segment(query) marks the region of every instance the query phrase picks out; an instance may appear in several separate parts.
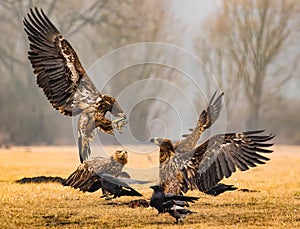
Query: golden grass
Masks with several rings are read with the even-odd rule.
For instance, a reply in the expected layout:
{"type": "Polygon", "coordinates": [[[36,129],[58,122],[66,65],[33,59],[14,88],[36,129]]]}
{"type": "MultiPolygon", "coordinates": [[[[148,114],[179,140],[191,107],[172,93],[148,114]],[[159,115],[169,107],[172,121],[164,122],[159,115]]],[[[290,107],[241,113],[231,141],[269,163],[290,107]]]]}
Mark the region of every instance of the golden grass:
{"type": "MultiPolygon", "coordinates": [[[[101,192],[91,193],[83,193],[55,183],[41,184],[17,184],[13,182],[23,177],[32,177],[42,175],[67,177],[78,165],[77,149],[73,147],[14,147],[8,150],[0,149],[1,160],[0,165],[0,228],[41,228],[45,227],[58,228],[197,228],[280,228],[300,228],[300,147],[292,146],[275,146],[271,159],[267,164],[245,172],[238,172],[229,179],[224,180],[224,183],[233,184],[241,188],[247,188],[258,192],[245,192],[237,191],[225,193],[217,197],[211,197],[195,191],[187,193],[191,195],[201,196],[199,200],[189,208],[196,213],[188,217],[182,226],[174,224],[175,220],[167,214],[157,216],[156,210],[141,208],[132,209],[124,205],[117,205],[122,203],[138,198],[125,197],[110,201],[106,201],[99,198],[101,192]],[[112,202],[116,205],[108,205],[112,202]]],[[[146,186],[135,187],[149,200],[152,191],[146,186]]],[[[143,166],[147,161],[131,155],[128,160],[140,160],[139,165],[143,166]]],[[[156,161],[157,154],[151,154],[151,163],[156,161]]]]}

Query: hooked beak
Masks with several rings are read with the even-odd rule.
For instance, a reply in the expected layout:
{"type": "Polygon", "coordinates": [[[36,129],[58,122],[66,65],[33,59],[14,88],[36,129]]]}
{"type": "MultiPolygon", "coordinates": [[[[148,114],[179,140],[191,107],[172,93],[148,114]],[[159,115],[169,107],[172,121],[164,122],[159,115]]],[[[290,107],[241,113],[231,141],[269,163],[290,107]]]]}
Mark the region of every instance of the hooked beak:
{"type": "Polygon", "coordinates": [[[123,111],[119,104],[118,104],[116,101],[113,105],[111,112],[112,115],[116,117],[120,117],[124,119],[126,119],[126,116],[123,111]]]}
{"type": "Polygon", "coordinates": [[[123,156],[127,155],[127,151],[123,150],[122,150],[120,154],[122,155],[120,156],[123,156]]]}
{"type": "Polygon", "coordinates": [[[151,138],[150,141],[151,142],[157,145],[160,145],[160,143],[158,139],[159,138],[151,138]]]}

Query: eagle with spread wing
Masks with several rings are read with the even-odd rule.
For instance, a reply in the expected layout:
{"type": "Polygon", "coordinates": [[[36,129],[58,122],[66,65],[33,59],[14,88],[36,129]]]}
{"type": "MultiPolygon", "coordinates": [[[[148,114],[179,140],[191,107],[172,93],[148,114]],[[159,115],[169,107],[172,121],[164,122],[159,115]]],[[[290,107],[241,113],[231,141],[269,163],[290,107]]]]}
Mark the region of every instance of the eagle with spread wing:
{"type": "Polygon", "coordinates": [[[99,156],[97,157],[92,157],[80,164],[78,168],[63,182],[63,185],[72,187],[81,191],[86,192],[94,192],[101,188],[101,182],[99,178],[98,174],[107,174],[112,175],[116,177],[120,175],[124,167],[128,161],[128,155],[127,151],[123,150],[116,150],[112,156],[108,158],[99,156]]]}
{"type": "Polygon", "coordinates": [[[152,141],[160,147],[160,184],[164,187],[166,192],[177,194],[191,190],[197,189],[203,192],[207,192],[221,181],[224,177],[228,178],[238,169],[242,171],[248,170],[251,167],[255,167],[259,164],[263,164],[270,159],[260,154],[263,153],[270,153],[273,151],[265,148],[272,146],[272,143],[266,143],[273,138],[273,135],[264,135],[262,130],[257,130],[238,133],[233,133],[219,134],[212,137],[188,153],[180,154],[176,152],[173,143],[168,139],[156,138],[152,141]]]}
{"type": "Polygon", "coordinates": [[[119,177],[122,173],[123,167],[127,164],[128,158],[128,153],[123,150],[117,150],[110,158],[102,157],[94,157],[90,158],[82,163],[62,184],[65,186],[70,186],[75,189],[85,192],[95,192],[101,188],[103,193],[102,197],[109,199],[112,194],[114,198],[126,195],[127,196],[142,196],[141,194],[128,185],[131,184],[143,184],[148,182],[119,177]]]}
{"type": "Polygon", "coordinates": [[[30,50],[28,53],[28,57],[34,70],[34,73],[37,77],[37,84],[41,88],[53,107],[61,113],[67,116],[74,116],[80,114],[78,122],[78,142],[80,161],[85,161],[91,153],[89,143],[93,138],[93,132],[95,128],[108,134],[113,134],[115,129],[121,131],[122,126],[126,124],[126,116],[122,109],[114,98],[99,92],[91,80],[82,66],[76,53],[70,44],[61,34],[55,26],[49,19],[42,10],[35,9],[35,10],[30,9],[30,12],[23,21],[30,45],[30,50]],[[118,119],[112,121],[104,117],[108,111],[118,119]]]}
{"type": "Polygon", "coordinates": [[[215,135],[201,145],[196,147],[197,142],[202,132],[209,128],[217,118],[220,112],[221,106],[221,100],[223,93],[214,101],[215,93],[210,101],[209,105],[200,115],[197,125],[192,132],[187,138],[177,143],[172,143],[171,139],[155,138],[150,140],[160,147],[160,179],[159,183],[164,187],[166,192],[177,194],[190,190],[197,189],[203,192],[210,194],[212,189],[216,187],[217,194],[227,190],[234,190],[235,188],[229,185],[218,184],[224,177],[228,178],[237,168],[243,171],[260,164],[264,164],[268,159],[259,153],[270,153],[273,151],[264,148],[272,146],[268,141],[275,137],[272,135],[262,135],[262,130],[251,131],[239,133],[230,133],[215,135]]]}

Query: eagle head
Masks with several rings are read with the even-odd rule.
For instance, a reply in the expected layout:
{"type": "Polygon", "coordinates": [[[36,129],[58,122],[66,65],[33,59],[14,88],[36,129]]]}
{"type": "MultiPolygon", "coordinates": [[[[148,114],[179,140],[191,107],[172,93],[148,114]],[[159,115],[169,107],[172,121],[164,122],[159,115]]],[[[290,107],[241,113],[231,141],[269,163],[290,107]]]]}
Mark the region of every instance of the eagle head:
{"type": "Polygon", "coordinates": [[[174,155],[175,151],[174,147],[171,141],[172,140],[161,138],[153,138],[149,141],[152,142],[160,147],[160,163],[162,163],[174,155]]]}
{"type": "Polygon", "coordinates": [[[105,94],[103,94],[97,105],[98,110],[102,110],[104,113],[104,114],[109,111],[113,116],[118,117],[126,117],[122,109],[115,99],[115,98],[109,96],[105,94]]]}
{"type": "Polygon", "coordinates": [[[113,156],[114,160],[118,162],[123,165],[127,164],[128,160],[128,155],[127,151],[123,150],[116,150],[113,156]]]}

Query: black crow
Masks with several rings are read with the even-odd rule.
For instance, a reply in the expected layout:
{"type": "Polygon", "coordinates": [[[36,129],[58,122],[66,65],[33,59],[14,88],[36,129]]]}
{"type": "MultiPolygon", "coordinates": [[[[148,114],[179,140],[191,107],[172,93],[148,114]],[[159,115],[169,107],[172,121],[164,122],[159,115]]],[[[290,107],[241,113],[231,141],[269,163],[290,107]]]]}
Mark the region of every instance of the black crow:
{"type": "Polygon", "coordinates": [[[130,188],[129,184],[142,184],[149,183],[146,181],[142,181],[124,178],[120,178],[107,174],[98,174],[98,176],[100,180],[103,194],[100,198],[105,198],[106,200],[111,199],[118,197],[125,196],[142,196],[142,194],[141,194],[131,187],[130,188]]]}
{"type": "Polygon", "coordinates": [[[185,206],[189,206],[187,202],[190,202],[195,203],[193,202],[199,199],[199,197],[193,197],[189,196],[177,195],[169,193],[164,193],[164,188],[160,185],[150,186],[154,191],[153,194],[150,200],[150,206],[156,208],[158,212],[158,214],[164,213],[168,213],[175,218],[178,224],[178,220],[181,221],[188,215],[192,213],[192,212],[184,208],[185,206]]]}

